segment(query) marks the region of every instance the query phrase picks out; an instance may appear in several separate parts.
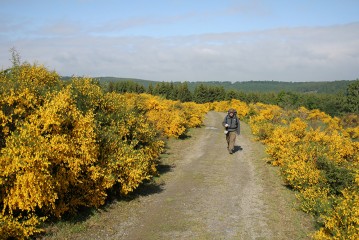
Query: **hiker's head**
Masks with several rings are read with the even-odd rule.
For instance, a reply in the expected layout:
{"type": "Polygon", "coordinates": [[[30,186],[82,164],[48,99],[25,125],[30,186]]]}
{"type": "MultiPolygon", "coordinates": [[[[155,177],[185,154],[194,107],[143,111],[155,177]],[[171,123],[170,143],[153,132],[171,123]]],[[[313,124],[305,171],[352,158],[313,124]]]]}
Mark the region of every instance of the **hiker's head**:
{"type": "Polygon", "coordinates": [[[231,107],[228,111],[228,115],[231,117],[233,117],[236,111],[232,108],[231,107]]]}

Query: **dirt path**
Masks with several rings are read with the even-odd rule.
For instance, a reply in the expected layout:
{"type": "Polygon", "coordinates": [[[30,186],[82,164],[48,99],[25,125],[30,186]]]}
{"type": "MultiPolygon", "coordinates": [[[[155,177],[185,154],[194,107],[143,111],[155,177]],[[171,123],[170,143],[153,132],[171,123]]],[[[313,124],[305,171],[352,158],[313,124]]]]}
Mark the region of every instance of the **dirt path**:
{"type": "Polygon", "coordinates": [[[129,201],[119,201],[114,203],[80,223],[72,224],[66,224],[49,239],[179,239],[308,239],[307,235],[313,230],[312,223],[309,217],[298,211],[294,210],[295,199],[292,193],[282,185],[276,169],[263,162],[264,154],[264,148],[260,143],[252,141],[249,127],[242,122],[241,134],[237,139],[235,153],[231,155],[227,152],[225,138],[221,124],[224,114],[215,112],[208,112],[204,128],[192,130],[190,139],[170,141],[168,155],[164,158],[160,169],[164,172],[160,177],[156,179],[156,184],[148,186],[148,192],[141,192],[133,199],[129,201]]]}

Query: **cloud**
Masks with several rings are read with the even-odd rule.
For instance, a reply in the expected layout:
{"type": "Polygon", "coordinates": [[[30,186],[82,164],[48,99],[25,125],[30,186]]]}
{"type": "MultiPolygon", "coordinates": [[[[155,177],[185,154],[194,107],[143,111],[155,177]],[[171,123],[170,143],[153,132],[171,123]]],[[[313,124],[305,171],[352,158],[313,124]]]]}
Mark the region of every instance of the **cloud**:
{"type": "Polygon", "coordinates": [[[40,38],[45,36],[52,37],[56,36],[58,37],[62,37],[78,35],[82,33],[83,33],[83,29],[80,24],[66,21],[62,20],[63,21],[59,21],[49,24],[47,24],[35,31],[33,32],[40,38]]]}
{"type": "Polygon", "coordinates": [[[227,8],[225,10],[225,15],[231,14],[236,15],[241,15],[246,14],[244,15],[259,16],[266,16],[270,15],[270,11],[269,10],[261,1],[253,0],[246,2],[246,1],[238,3],[237,1],[233,1],[235,2],[227,8]]]}
{"type": "Polygon", "coordinates": [[[127,29],[138,28],[159,25],[168,25],[188,19],[192,18],[196,15],[191,13],[185,13],[187,14],[180,15],[155,17],[151,16],[152,17],[134,17],[126,19],[112,19],[109,21],[103,23],[96,27],[88,30],[91,32],[99,33],[110,32],[120,32],[127,29]]]}
{"type": "MultiPolygon", "coordinates": [[[[347,79],[355,79],[359,77],[359,23],[327,27],[305,28],[285,28],[251,32],[237,32],[217,34],[205,34],[185,36],[155,38],[151,37],[106,37],[82,35],[67,37],[42,38],[35,40],[18,40],[11,42],[0,40],[0,67],[5,67],[10,64],[8,50],[14,46],[20,53],[23,59],[31,62],[36,61],[56,70],[62,75],[109,76],[130,77],[161,81],[238,81],[261,80],[296,81],[329,81],[347,79]]],[[[60,27],[56,30],[65,31],[60,27]]]]}

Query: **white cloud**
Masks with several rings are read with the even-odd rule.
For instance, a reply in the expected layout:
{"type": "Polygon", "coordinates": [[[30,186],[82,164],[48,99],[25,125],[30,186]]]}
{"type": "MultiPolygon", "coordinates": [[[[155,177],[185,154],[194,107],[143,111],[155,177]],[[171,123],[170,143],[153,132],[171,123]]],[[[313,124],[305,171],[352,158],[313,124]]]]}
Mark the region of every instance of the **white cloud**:
{"type": "Polygon", "coordinates": [[[80,25],[71,22],[63,21],[59,21],[54,23],[48,24],[44,26],[40,29],[33,33],[37,35],[37,39],[45,36],[49,37],[59,36],[57,37],[71,36],[78,35],[82,33],[82,29],[80,25]]]}
{"type": "MultiPolygon", "coordinates": [[[[31,62],[37,61],[65,75],[107,76],[130,77],[162,81],[238,81],[261,80],[296,81],[329,81],[345,79],[355,79],[359,77],[359,23],[329,27],[276,29],[263,31],[196,35],[161,38],[141,37],[95,37],[80,35],[69,37],[61,37],[44,38],[33,40],[20,40],[12,41],[0,40],[0,67],[9,67],[9,48],[14,47],[20,52],[22,59],[31,62]]],[[[59,26],[55,32],[71,32],[75,29],[59,26]]]]}

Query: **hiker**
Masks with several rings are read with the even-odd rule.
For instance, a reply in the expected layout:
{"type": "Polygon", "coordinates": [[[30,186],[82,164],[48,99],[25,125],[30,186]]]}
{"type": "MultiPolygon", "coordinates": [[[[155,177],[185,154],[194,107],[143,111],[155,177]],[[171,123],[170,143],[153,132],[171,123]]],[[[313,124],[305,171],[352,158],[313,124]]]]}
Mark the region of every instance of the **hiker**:
{"type": "Polygon", "coordinates": [[[226,135],[227,144],[227,148],[230,154],[232,154],[234,151],[234,147],[237,133],[239,136],[240,130],[240,122],[237,116],[237,113],[235,109],[232,108],[228,110],[228,113],[225,117],[222,123],[223,127],[225,127],[225,131],[224,132],[226,135]]]}

